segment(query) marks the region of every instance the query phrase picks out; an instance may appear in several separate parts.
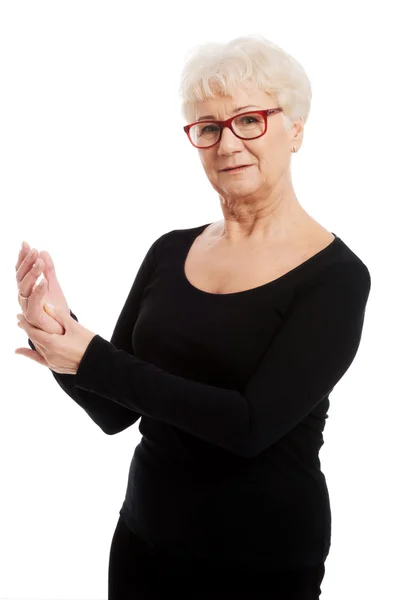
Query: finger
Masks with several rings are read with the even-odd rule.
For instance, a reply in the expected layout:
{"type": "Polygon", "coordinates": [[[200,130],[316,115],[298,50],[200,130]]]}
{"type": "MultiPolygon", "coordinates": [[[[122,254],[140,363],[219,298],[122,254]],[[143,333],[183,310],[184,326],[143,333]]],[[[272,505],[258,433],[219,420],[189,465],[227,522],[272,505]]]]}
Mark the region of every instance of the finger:
{"type": "Polygon", "coordinates": [[[43,302],[43,299],[46,294],[48,290],[48,282],[45,277],[36,285],[34,285],[32,292],[30,296],[30,302],[28,307],[26,311],[24,311],[24,315],[28,322],[34,325],[39,328],[42,328],[43,323],[43,319],[46,315],[45,306],[43,302]]]}
{"type": "Polygon", "coordinates": [[[17,314],[18,326],[24,330],[28,336],[35,344],[37,343],[47,348],[50,342],[51,335],[36,327],[27,321],[23,314],[17,314]]]}
{"type": "Polygon", "coordinates": [[[42,304],[42,300],[47,291],[47,286],[48,282],[44,277],[40,282],[33,285],[32,291],[29,296],[29,306],[24,306],[26,305],[21,306],[25,317],[30,323],[36,325],[40,324],[40,318],[43,312],[42,304]]]}
{"type": "Polygon", "coordinates": [[[40,329],[46,329],[46,323],[47,319],[46,314],[43,308],[43,299],[48,290],[47,281],[44,277],[39,284],[33,286],[33,290],[29,297],[29,304],[23,312],[26,320],[32,325],[40,329]]]}
{"type": "Polygon", "coordinates": [[[62,294],[57,278],[56,271],[54,263],[50,255],[47,251],[42,251],[39,253],[39,257],[43,262],[43,270],[42,268],[43,275],[46,279],[49,293],[56,292],[56,296],[60,291],[62,294]]]}
{"type": "Polygon", "coordinates": [[[15,266],[16,272],[26,256],[29,252],[30,251],[30,247],[28,243],[24,241],[23,240],[21,249],[19,251],[17,263],[15,266]]]}
{"type": "Polygon", "coordinates": [[[65,329],[54,316],[51,312],[46,310],[46,305],[44,301],[44,298],[48,291],[48,283],[47,279],[43,278],[39,285],[35,286],[29,298],[29,303],[26,302],[20,303],[24,317],[29,323],[40,330],[50,334],[65,334],[65,329]]]}
{"type": "MultiPolygon", "coordinates": [[[[36,340],[30,340],[34,342],[35,350],[44,360],[48,360],[46,358],[46,348],[36,340]]],[[[18,321],[17,325],[22,329],[24,329],[20,323],[18,321]]],[[[29,335],[27,334],[30,339],[31,339],[29,335]]]]}
{"type": "Polygon", "coordinates": [[[28,297],[32,294],[33,288],[37,280],[41,274],[43,269],[44,263],[41,258],[37,257],[37,261],[31,260],[32,264],[30,269],[27,273],[20,281],[18,286],[19,292],[23,297],[28,297]]]}
{"type": "Polygon", "coordinates": [[[15,354],[17,354],[25,356],[33,360],[42,365],[47,367],[48,365],[44,358],[37,352],[31,349],[25,348],[18,348],[15,350],[15,354]]]}
{"type": "MultiPolygon", "coordinates": [[[[32,250],[25,254],[23,259],[20,263],[17,269],[16,274],[16,278],[18,287],[24,278],[30,271],[38,256],[38,251],[33,247],[32,250]],[[29,253],[32,252],[32,254],[29,253]]],[[[21,249],[20,253],[23,251],[21,249]]],[[[21,289],[21,293],[23,293],[21,289]]]]}
{"type": "Polygon", "coordinates": [[[36,304],[40,305],[41,301],[47,290],[47,282],[46,278],[43,278],[39,283],[34,285],[32,291],[31,298],[32,296],[33,305],[37,305],[36,304]]]}
{"type": "Polygon", "coordinates": [[[24,246],[19,251],[17,263],[15,267],[17,272],[25,260],[29,255],[29,254],[32,250],[36,250],[33,248],[31,249],[29,245],[28,244],[24,242],[24,246]]]}

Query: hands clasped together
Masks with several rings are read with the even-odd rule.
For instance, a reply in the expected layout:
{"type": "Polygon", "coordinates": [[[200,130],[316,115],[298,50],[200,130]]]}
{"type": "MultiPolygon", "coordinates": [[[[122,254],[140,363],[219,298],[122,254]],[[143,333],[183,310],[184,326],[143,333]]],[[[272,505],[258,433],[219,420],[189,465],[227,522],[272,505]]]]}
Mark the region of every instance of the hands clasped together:
{"type": "Polygon", "coordinates": [[[18,301],[23,313],[16,316],[19,320],[18,326],[22,328],[34,344],[37,351],[27,348],[17,348],[14,353],[24,355],[60,374],[76,374],[82,358],[90,342],[96,334],[84,327],[71,317],[69,308],[56,276],[54,264],[49,254],[44,251],[39,253],[34,249],[30,250],[29,244],[23,242],[16,266],[16,275],[18,290],[18,301]],[[44,279],[37,287],[36,282],[43,270],[44,279]]]}

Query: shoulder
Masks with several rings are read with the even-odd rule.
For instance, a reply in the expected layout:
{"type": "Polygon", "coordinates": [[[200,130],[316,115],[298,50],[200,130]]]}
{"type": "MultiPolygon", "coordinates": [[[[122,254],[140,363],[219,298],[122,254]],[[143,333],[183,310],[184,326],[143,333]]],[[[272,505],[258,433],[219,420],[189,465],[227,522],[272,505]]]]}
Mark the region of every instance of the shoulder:
{"type": "Polygon", "coordinates": [[[325,305],[330,304],[334,310],[341,309],[349,311],[355,310],[356,311],[364,310],[367,303],[370,292],[371,284],[371,279],[368,268],[359,258],[348,255],[338,256],[328,265],[320,271],[319,276],[309,290],[309,295],[318,297],[325,305]]]}
{"type": "Polygon", "coordinates": [[[198,232],[199,233],[203,230],[208,235],[209,232],[214,224],[215,223],[208,223],[189,228],[185,228],[170,230],[157,237],[153,243],[157,248],[169,243],[186,239],[194,235],[198,232]]]}
{"type": "Polygon", "coordinates": [[[309,228],[308,237],[311,245],[317,250],[329,246],[334,242],[335,252],[331,254],[325,272],[320,273],[324,280],[329,279],[335,280],[339,283],[347,280],[357,286],[361,286],[369,291],[371,284],[371,279],[368,267],[354,251],[338,236],[334,237],[331,232],[320,224],[313,220],[313,226],[309,228]]]}

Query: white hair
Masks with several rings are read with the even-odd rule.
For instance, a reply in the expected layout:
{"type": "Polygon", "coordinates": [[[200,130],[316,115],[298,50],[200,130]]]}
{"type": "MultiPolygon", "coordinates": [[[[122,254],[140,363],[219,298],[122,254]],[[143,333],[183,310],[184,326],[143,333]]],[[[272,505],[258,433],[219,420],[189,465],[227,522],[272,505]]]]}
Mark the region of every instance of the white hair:
{"type": "Polygon", "coordinates": [[[309,114],[312,94],[310,81],[302,65],[281,48],[260,35],[238,37],[227,43],[209,43],[195,47],[185,55],[189,57],[181,74],[180,93],[182,101],[182,114],[187,123],[195,121],[195,103],[220,96],[232,96],[233,88],[242,84],[254,84],[261,90],[273,96],[283,111],[285,127],[288,131],[294,120],[300,117],[305,125],[309,114]]]}

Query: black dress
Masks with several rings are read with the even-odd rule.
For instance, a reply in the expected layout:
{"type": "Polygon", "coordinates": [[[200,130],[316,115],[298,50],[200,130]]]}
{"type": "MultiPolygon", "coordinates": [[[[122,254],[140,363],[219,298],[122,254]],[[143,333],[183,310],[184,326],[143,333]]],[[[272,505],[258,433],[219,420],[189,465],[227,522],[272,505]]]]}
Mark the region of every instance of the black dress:
{"type": "Polygon", "coordinates": [[[131,533],[130,544],[145,544],[153,553],[150,560],[172,565],[214,574],[230,572],[245,580],[264,575],[266,587],[271,573],[315,573],[313,581],[321,581],[323,564],[329,552],[331,540],[331,515],[328,491],[319,456],[332,391],[354,360],[360,342],[371,281],[367,267],[338,236],[323,250],[274,281],[237,293],[215,294],[198,289],[187,279],[184,267],[189,248],[207,225],[165,233],[151,245],[138,271],[109,342],[96,334],[85,352],[76,375],[53,374],[59,384],[107,434],[116,434],[140,419],[139,430],[142,435],[131,462],[119,528],[127,527],[131,533]]]}

